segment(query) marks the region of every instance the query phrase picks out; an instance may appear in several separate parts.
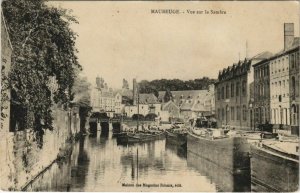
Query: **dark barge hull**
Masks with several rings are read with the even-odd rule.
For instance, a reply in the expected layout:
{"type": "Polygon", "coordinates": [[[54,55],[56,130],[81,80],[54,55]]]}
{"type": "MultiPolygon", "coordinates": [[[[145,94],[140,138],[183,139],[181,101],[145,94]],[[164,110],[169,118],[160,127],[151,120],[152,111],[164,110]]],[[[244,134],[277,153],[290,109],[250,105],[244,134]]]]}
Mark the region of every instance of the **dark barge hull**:
{"type": "Polygon", "coordinates": [[[188,132],[187,141],[187,151],[193,153],[198,156],[211,162],[227,170],[233,174],[249,173],[250,169],[250,155],[249,157],[250,150],[250,146],[246,139],[241,137],[234,137],[218,139],[212,140],[201,137],[188,132]]]}
{"type": "Polygon", "coordinates": [[[167,142],[178,145],[184,147],[186,147],[187,141],[187,133],[174,133],[167,130],[166,129],[165,135],[166,133],[166,138],[167,142]]]}
{"type": "Polygon", "coordinates": [[[299,184],[299,160],[297,159],[290,158],[287,156],[281,155],[275,152],[270,151],[264,148],[260,148],[253,145],[251,145],[251,187],[252,191],[268,192],[272,191],[273,192],[293,192],[298,190],[299,184]]]}
{"type": "Polygon", "coordinates": [[[119,144],[138,143],[144,142],[151,141],[159,139],[163,139],[165,136],[164,132],[162,132],[158,134],[147,135],[143,135],[140,137],[139,137],[125,133],[121,134],[118,136],[117,137],[117,141],[119,144]]]}
{"type": "Polygon", "coordinates": [[[98,130],[97,126],[97,122],[89,122],[89,127],[90,125],[89,132],[93,135],[97,134],[97,128],[98,130]]]}
{"type": "Polygon", "coordinates": [[[116,133],[120,133],[121,131],[121,123],[119,122],[112,122],[112,125],[113,129],[112,130],[114,134],[116,133]]]}

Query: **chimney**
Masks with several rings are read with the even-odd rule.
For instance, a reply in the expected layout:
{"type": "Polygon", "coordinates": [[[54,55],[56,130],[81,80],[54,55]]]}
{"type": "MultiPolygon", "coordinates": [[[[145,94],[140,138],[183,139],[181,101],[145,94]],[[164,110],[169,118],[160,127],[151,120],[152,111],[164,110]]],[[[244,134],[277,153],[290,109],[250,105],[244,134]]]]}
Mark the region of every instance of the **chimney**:
{"type": "Polygon", "coordinates": [[[137,85],[136,79],[133,79],[133,105],[136,105],[137,103],[137,88],[138,90],[137,85]]]}
{"type": "Polygon", "coordinates": [[[284,23],[284,50],[285,50],[289,49],[292,45],[294,40],[294,23],[284,23]]]}

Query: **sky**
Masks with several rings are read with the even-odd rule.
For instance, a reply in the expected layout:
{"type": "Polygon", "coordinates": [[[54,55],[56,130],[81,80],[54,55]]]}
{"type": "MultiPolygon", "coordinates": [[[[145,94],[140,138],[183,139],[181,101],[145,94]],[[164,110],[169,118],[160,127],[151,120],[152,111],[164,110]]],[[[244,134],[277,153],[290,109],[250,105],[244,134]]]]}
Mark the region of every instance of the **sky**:
{"type": "Polygon", "coordinates": [[[97,76],[104,78],[110,88],[121,88],[123,78],[127,79],[131,87],[133,77],[138,80],[169,79],[178,78],[184,80],[199,78],[205,76],[216,79],[219,71],[246,57],[251,57],[264,51],[275,53],[283,49],[283,24],[286,22],[295,24],[295,36],[299,36],[299,1],[269,1],[263,2],[253,1],[244,1],[240,2],[234,1],[227,2],[221,1],[208,2],[188,1],[181,2],[149,1],[145,2],[139,1],[120,1],[116,2],[108,1],[52,1],[51,5],[74,10],[71,12],[78,20],[80,24],[72,24],[71,28],[79,35],[76,41],[79,61],[83,67],[82,76],[86,76],[93,85],[97,76]],[[178,9],[181,14],[151,14],[151,9],[178,9]],[[189,14],[186,10],[202,11],[221,10],[227,14],[189,14]]]}

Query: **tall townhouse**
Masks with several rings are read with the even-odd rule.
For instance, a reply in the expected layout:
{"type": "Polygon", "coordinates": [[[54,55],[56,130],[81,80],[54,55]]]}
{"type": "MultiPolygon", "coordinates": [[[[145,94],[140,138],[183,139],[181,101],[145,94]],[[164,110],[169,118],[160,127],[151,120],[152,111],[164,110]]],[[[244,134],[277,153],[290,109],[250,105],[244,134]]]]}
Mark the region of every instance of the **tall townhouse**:
{"type": "Polygon", "coordinates": [[[250,118],[248,114],[248,106],[250,98],[249,95],[250,88],[249,84],[252,82],[251,75],[252,77],[251,68],[251,60],[246,59],[243,61],[239,61],[238,63],[228,67],[219,72],[218,80],[215,84],[216,92],[216,100],[215,105],[218,124],[220,126],[224,125],[228,125],[235,128],[243,129],[250,128],[250,118]]]}
{"type": "Polygon", "coordinates": [[[270,113],[270,78],[269,61],[270,60],[266,59],[262,61],[254,65],[253,64],[254,72],[254,123],[257,124],[263,124],[270,123],[270,118],[271,120],[270,113]]]}
{"type": "Polygon", "coordinates": [[[299,38],[294,37],[294,23],[284,23],[284,49],[270,58],[270,84],[271,82],[270,90],[270,94],[271,102],[270,100],[271,114],[271,123],[275,125],[275,128],[278,128],[290,130],[290,124],[299,125],[298,115],[299,97],[299,38]],[[298,103],[296,102],[298,97],[298,103]],[[298,81],[297,83],[296,78],[298,81]]]}
{"type": "Polygon", "coordinates": [[[300,74],[299,70],[300,66],[299,49],[299,37],[294,43],[294,47],[290,50],[289,55],[289,67],[290,87],[290,99],[291,121],[292,133],[296,133],[295,132],[299,135],[299,127],[300,123],[299,118],[299,106],[300,102],[299,85],[300,74]]]}
{"type": "Polygon", "coordinates": [[[246,59],[226,68],[219,72],[218,80],[215,84],[215,106],[217,118],[218,126],[222,126],[227,125],[233,128],[242,129],[249,129],[254,127],[255,123],[253,119],[254,115],[253,109],[254,97],[252,93],[253,81],[254,78],[252,65],[254,65],[270,57],[271,53],[269,52],[263,52],[255,56],[250,59],[246,59]]]}

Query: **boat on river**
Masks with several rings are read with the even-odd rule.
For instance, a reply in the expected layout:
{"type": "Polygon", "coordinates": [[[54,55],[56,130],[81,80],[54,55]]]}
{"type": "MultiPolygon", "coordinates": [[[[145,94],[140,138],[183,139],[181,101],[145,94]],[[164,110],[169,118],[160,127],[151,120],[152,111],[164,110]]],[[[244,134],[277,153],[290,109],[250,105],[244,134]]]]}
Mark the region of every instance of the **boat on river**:
{"type": "Polygon", "coordinates": [[[186,147],[187,141],[187,129],[185,127],[181,127],[176,125],[174,125],[169,129],[168,129],[165,131],[166,137],[167,142],[178,145],[184,147],[186,147]]]}
{"type": "Polygon", "coordinates": [[[159,139],[163,139],[165,137],[165,133],[164,131],[156,130],[158,131],[155,130],[151,131],[146,131],[130,132],[126,132],[120,133],[117,137],[117,142],[120,143],[135,143],[151,141],[159,139]]]}
{"type": "Polygon", "coordinates": [[[266,192],[293,192],[299,189],[299,139],[294,140],[279,140],[267,140],[257,143],[251,144],[251,188],[253,191],[266,192]]]}
{"type": "Polygon", "coordinates": [[[246,138],[236,135],[236,131],[227,131],[222,129],[204,128],[198,129],[192,129],[188,131],[187,140],[187,151],[192,153],[205,159],[218,165],[219,166],[224,168],[234,174],[249,173],[250,169],[250,158],[249,154],[250,150],[250,146],[246,138]]]}

